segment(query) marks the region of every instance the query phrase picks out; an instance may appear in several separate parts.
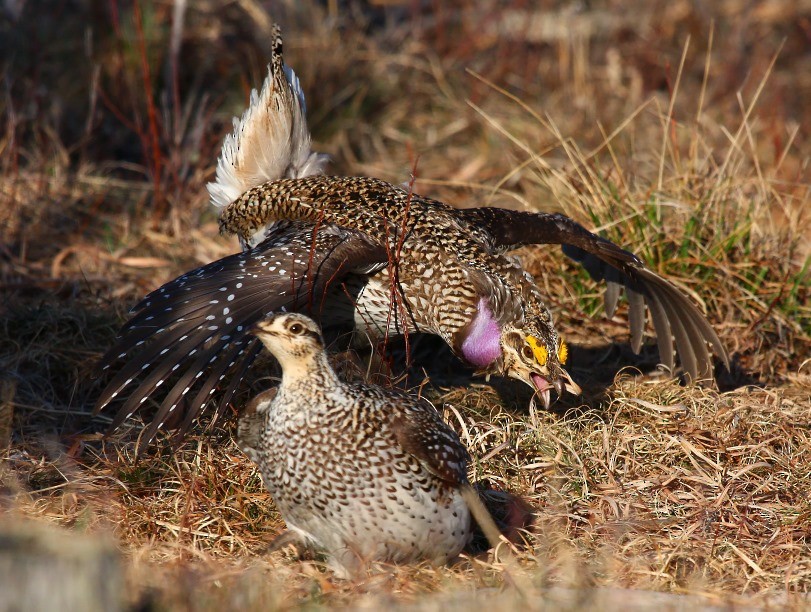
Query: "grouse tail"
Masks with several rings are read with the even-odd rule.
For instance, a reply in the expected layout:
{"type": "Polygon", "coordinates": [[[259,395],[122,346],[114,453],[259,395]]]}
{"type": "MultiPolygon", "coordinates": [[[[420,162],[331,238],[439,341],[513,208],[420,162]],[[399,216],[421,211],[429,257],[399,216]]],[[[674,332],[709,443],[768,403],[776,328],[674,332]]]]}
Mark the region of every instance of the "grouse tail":
{"type": "Polygon", "coordinates": [[[285,65],[283,59],[283,41],[279,27],[274,25],[271,59],[268,65],[268,74],[260,91],[252,90],[250,97],[250,105],[240,118],[233,119],[234,131],[225,138],[217,165],[215,181],[207,185],[212,205],[221,210],[248,190],[268,181],[284,178],[297,178],[322,174],[328,159],[327,155],[312,151],[310,134],[306,119],[306,104],[300,81],[291,68],[285,65]]]}

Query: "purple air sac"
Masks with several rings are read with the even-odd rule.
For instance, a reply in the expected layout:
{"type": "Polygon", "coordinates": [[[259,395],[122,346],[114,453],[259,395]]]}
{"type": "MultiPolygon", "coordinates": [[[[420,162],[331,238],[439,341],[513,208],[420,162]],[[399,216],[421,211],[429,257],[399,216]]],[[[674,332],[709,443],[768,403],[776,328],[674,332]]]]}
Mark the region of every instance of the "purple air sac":
{"type": "Polygon", "coordinates": [[[462,344],[461,350],[464,357],[470,364],[478,368],[486,368],[502,355],[500,343],[500,331],[498,323],[496,322],[485,298],[480,298],[478,305],[478,311],[470,325],[465,339],[462,344]]]}

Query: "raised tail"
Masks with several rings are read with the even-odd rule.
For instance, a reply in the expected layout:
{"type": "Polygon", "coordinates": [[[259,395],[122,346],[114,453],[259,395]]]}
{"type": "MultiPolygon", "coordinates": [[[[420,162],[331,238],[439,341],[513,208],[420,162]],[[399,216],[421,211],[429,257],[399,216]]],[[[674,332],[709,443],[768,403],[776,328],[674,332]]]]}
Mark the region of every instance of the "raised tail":
{"type": "Polygon", "coordinates": [[[283,178],[298,178],[321,174],[329,157],[311,150],[311,136],[307,125],[305,98],[298,79],[292,69],[284,64],[282,51],[283,43],[280,28],[274,25],[272,51],[267,76],[260,92],[253,90],[250,97],[250,105],[240,119],[234,118],[234,130],[224,140],[216,171],[216,179],[207,186],[212,204],[220,210],[235,200],[246,191],[268,181],[283,178]]]}

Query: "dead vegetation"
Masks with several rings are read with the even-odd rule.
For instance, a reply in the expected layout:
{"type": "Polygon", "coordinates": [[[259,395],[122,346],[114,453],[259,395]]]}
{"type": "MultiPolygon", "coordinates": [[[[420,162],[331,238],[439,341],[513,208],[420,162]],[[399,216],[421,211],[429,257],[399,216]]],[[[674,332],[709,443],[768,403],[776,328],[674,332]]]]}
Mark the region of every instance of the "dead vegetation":
{"type": "Polygon", "coordinates": [[[235,250],[237,245],[218,237],[203,185],[212,175],[220,140],[263,73],[268,15],[259,3],[110,2],[104,5],[64,0],[50,19],[37,19],[31,3],[0,17],[5,135],[0,136],[0,408],[0,504],[6,517],[52,523],[74,532],[113,535],[125,557],[127,602],[186,609],[316,606],[503,606],[529,602],[555,608],[616,607],[599,587],[693,594],[695,604],[806,605],[811,582],[811,235],[808,170],[811,124],[811,10],[802,3],[760,0],[743,13],[736,3],[606,2],[581,11],[566,3],[448,4],[419,11],[413,3],[273,5],[271,14],[285,26],[288,59],[302,78],[316,142],[334,157],[333,172],[405,181],[415,168],[417,191],[464,207],[469,202],[563,211],[632,249],[702,303],[733,357],[733,371],[719,376],[720,390],[683,387],[655,373],[655,349],[631,355],[623,311],[609,322],[602,316],[599,288],[555,249],[523,249],[520,256],[541,281],[572,350],[573,373],[587,390],[582,402],[559,403],[551,413],[530,412],[521,389],[478,381],[431,391],[476,458],[473,476],[527,497],[539,513],[517,567],[503,568],[483,557],[446,568],[382,567],[360,583],[337,582],[316,562],[260,553],[282,524],[253,467],[232,443],[230,425],[200,432],[175,452],[165,443],[137,463],[131,451],[136,430],[102,443],[104,416],[91,421],[93,365],[138,297],[182,272],[235,250]]]}

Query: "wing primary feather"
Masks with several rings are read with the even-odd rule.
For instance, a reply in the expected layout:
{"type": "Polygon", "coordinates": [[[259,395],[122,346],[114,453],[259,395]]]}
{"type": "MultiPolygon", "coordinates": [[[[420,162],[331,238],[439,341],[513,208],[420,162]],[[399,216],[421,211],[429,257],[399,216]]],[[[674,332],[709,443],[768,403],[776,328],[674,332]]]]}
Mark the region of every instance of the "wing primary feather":
{"type": "Polygon", "coordinates": [[[229,347],[223,348],[217,356],[217,363],[211,367],[206,379],[200,386],[198,392],[191,401],[191,407],[179,429],[178,433],[182,437],[189,428],[193,420],[202,412],[209,402],[212,394],[216,391],[216,386],[223,380],[227,373],[236,363],[240,356],[244,355],[246,338],[235,342],[229,347]]]}
{"type": "MultiPolygon", "coordinates": [[[[151,442],[161,425],[177,407],[177,400],[197,385],[199,379],[208,367],[214,367],[215,371],[208,375],[212,378],[207,379],[215,384],[219,376],[213,363],[221,360],[227,364],[229,359],[228,354],[221,354],[229,345],[238,343],[242,339],[248,328],[266,314],[264,301],[250,299],[256,296],[268,295],[265,291],[257,291],[245,296],[243,307],[235,306],[233,312],[233,322],[229,327],[219,328],[214,333],[191,336],[192,345],[177,346],[177,354],[184,356],[173,365],[173,370],[187,362],[192,354],[201,353],[163,400],[162,405],[150,424],[140,443],[146,446],[151,442]],[[205,345],[213,340],[213,344],[205,345]]],[[[162,369],[156,369],[140,384],[135,394],[129,398],[116,416],[111,431],[132,414],[137,408],[165,379],[162,369]]],[[[192,402],[190,410],[192,414],[190,422],[195,418],[203,408],[192,402]]]]}
{"type": "Polygon", "coordinates": [[[707,346],[709,344],[722,362],[725,368],[729,370],[729,360],[728,355],[716,332],[703,315],[696,305],[691,302],[688,298],[675,287],[668,283],[667,289],[673,300],[681,304],[685,311],[686,316],[692,324],[694,341],[702,347],[706,356],[707,366],[704,372],[704,379],[712,376],[712,359],[707,346]]]}
{"type": "Polygon", "coordinates": [[[708,342],[727,370],[729,369],[728,355],[720,339],[715,331],[695,304],[682,292],[674,285],[647,269],[641,269],[637,272],[648,287],[656,287],[659,293],[660,299],[671,302],[685,325],[685,331],[687,331],[702,367],[698,374],[705,378],[711,378],[712,370],[712,359],[707,347],[708,342]]]}
{"type": "MultiPolygon", "coordinates": [[[[231,379],[227,388],[222,394],[212,419],[208,425],[210,428],[222,416],[258,353],[261,346],[255,338],[245,337],[236,355],[229,363],[223,359],[219,360],[228,364],[225,374],[217,377],[210,373],[206,383],[217,384],[226,375],[229,369],[234,368],[231,379]]],[[[191,408],[183,412],[185,416],[183,422],[173,434],[172,439],[174,446],[178,446],[190,429],[195,419],[199,418],[210,400],[210,396],[201,389],[197,396],[191,403],[191,408]]],[[[142,448],[146,450],[146,444],[142,448]]]]}
{"type": "Polygon", "coordinates": [[[674,368],[674,353],[673,340],[671,328],[668,318],[656,294],[652,292],[646,296],[646,302],[652,318],[661,362],[673,373],[674,368]]]}
{"type": "Polygon", "coordinates": [[[712,359],[708,349],[708,342],[700,324],[702,319],[693,305],[676,289],[669,287],[662,287],[662,291],[668,295],[668,299],[673,309],[679,311],[680,320],[688,336],[688,340],[696,359],[696,370],[690,374],[693,381],[711,378],[712,370],[712,359]]]}
{"type": "Polygon", "coordinates": [[[236,369],[232,375],[229,385],[219,400],[214,417],[215,421],[222,417],[228,405],[238,389],[240,382],[244,379],[247,372],[262,348],[261,343],[255,338],[250,338],[247,342],[244,355],[237,362],[236,369]]]}
{"type": "Polygon", "coordinates": [[[629,322],[631,330],[631,348],[635,354],[639,354],[643,342],[644,330],[646,320],[645,299],[633,282],[626,284],[626,293],[629,303],[629,322]]]}
{"type": "MultiPolygon", "coordinates": [[[[146,370],[152,370],[148,379],[153,381],[152,386],[141,385],[128,399],[125,406],[135,403],[139,403],[176,370],[175,365],[183,362],[195,348],[199,342],[197,338],[188,336],[198,325],[193,322],[187,322],[187,325],[178,326],[161,338],[159,343],[155,343],[127,363],[116,375],[102,392],[97,403],[95,411],[97,413],[119,395],[146,370]],[[155,363],[162,353],[170,355],[182,355],[183,357],[179,362],[168,359],[155,363]]],[[[123,410],[113,420],[112,429],[117,428],[129,414],[123,410]]]]}
{"type": "MultiPolygon", "coordinates": [[[[193,423],[203,412],[211,399],[212,394],[216,391],[216,387],[224,378],[244,354],[248,340],[234,342],[227,353],[216,355],[217,362],[207,374],[197,393],[190,403],[190,407],[185,412],[184,418],[174,435],[175,439],[182,440],[190,429],[193,423]]],[[[209,425],[215,423],[217,412],[209,425]]]]}
{"type": "Polygon", "coordinates": [[[666,293],[663,295],[660,287],[650,289],[657,295],[658,300],[666,314],[672,330],[675,341],[677,351],[681,360],[685,373],[689,376],[691,380],[696,380],[697,371],[698,369],[697,358],[690,335],[680,313],[674,304],[669,298],[666,293]]]}
{"type": "Polygon", "coordinates": [[[195,383],[204,373],[206,367],[212,358],[204,352],[187,368],[166,396],[157,412],[138,441],[138,456],[151,443],[164,423],[178,406],[179,399],[185,396],[195,383]]]}
{"type": "Polygon", "coordinates": [[[609,319],[614,317],[621,290],[621,280],[619,272],[611,267],[606,271],[605,278],[607,284],[604,296],[604,304],[606,315],[609,319]]]}
{"type": "MultiPolygon", "coordinates": [[[[156,336],[146,347],[120,370],[100,395],[95,411],[97,413],[119,395],[123,389],[133,382],[140,372],[147,369],[163,373],[167,377],[191,356],[190,351],[198,350],[213,337],[232,334],[255,322],[255,315],[246,320],[241,317],[246,309],[233,305],[232,322],[227,324],[221,316],[217,320],[216,330],[208,330],[207,320],[200,315],[177,322],[170,328],[162,328],[157,335],[152,329],[130,328],[130,334],[124,336],[116,349],[107,353],[127,353],[141,344],[151,333],[156,336]]],[[[267,286],[269,283],[260,282],[256,291],[240,293],[238,304],[247,304],[249,311],[263,310],[266,305],[266,298],[272,288],[267,286]]],[[[142,383],[136,392],[139,401],[144,395],[149,395],[155,388],[142,383]]],[[[209,300],[206,296],[205,304],[198,309],[210,308],[209,300]]],[[[172,321],[168,320],[161,324],[172,325],[172,321]]],[[[121,423],[114,420],[114,429],[121,423]]]]}

